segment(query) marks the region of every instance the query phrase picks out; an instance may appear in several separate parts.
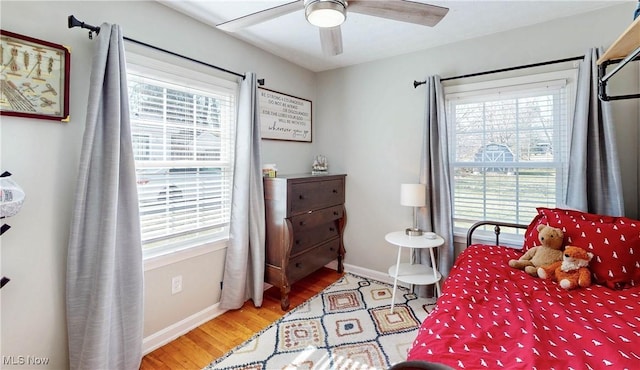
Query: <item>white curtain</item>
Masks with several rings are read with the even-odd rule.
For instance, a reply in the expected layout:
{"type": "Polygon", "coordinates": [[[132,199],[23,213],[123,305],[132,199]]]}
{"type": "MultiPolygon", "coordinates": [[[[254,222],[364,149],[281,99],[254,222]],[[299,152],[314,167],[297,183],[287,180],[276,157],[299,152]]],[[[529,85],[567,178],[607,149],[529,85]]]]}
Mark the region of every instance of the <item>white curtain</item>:
{"type": "Polygon", "coordinates": [[[579,68],[575,114],[571,134],[568,175],[565,204],[572,208],[587,212],[617,216],[624,214],[624,207],[619,163],[611,110],[611,103],[601,101],[598,97],[598,69],[596,62],[601,51],[594,48],[587,52],[579,68]]]}
{"type": "MultiPolygon", "coordinates": [[[[427,207],[423,207],[418,214],[418,221],[421,228],[428,231],[432,231],[444,238],[445,244],[438,249],[438,269],[446,277],[453,265],[454,257],[451,184],[449,172],[449,156],[446,111],[443,88],[439,76],[431,76],[426,79],[426,117],[424,127],[421,159],[420,166],[420,183],[426,184],[427,198],[427,207]]],[[[414,256],[417,262],[430,264],[430,258],[428,250],[419,250],[414,256]]]]}
{"type": "Polygon", "coordinates": [[[229,244],[227,250],[220,307],[224,309],[239,309],[247,299],[252,299],[255,306],[261,307],[263,299],[263,288],[265,265],[265,212],[260,147],[261,143],[256,75],[248,72],[240,86],[238,119],[236,134],[236,144],[229,244]]]}
{"type": "Polygon", "coordinates": [[[122,32],[119,25],[101,24],[94,52],[84,136],[81,152],[75,204],[68,248],[66,294],[69,359],[71,369],[139,369],[142,354],[143,316],[143,276],[141,242],[134,160],[131,139],[125,59],[122,32]]]}

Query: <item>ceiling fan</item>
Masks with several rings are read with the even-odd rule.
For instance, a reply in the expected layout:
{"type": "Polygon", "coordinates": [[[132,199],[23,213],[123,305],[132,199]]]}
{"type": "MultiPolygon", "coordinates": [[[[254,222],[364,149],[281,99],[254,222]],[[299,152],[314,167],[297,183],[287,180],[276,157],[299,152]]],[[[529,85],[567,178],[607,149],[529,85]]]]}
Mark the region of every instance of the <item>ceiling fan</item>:
{"type": "Polygon", "coordinates": [[[297,0],[250,14],[216,25],[220,29],[227,32],[234,32],[246,27],[254,25],[300,10],[304,9],[307,21],[319,28],[321,44],[324,54],[334,56],[342,53],[342,36],[340,26],[346,19],[347,11],[368,15],[404,22],[427,26],[434,26],[448,13],[448,8],[413,1],[403,0],[297,0]]]}

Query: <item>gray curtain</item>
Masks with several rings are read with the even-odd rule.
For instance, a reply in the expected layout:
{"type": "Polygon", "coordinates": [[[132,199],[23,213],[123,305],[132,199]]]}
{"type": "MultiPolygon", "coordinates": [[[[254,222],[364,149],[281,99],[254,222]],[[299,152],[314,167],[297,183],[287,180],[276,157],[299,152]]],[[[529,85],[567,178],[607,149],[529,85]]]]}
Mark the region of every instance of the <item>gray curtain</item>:
{"type": "Polygon", "coordinates": [[[261,143],[256,75],[248,72],[240,87],[236,137],[236,145],[231,214],[230,237],[226,255],[222,294],[220,304],[221,309],[239,309],[247,299],[252,299],[255,306],[261,307],[263,299],[263,288],[265,265],[265,214],[260,147],[261,143]]]}
{"type": "Polygon", "coordinates": [[[68,249],[66,288],[66,305],[70,368],[75,369],[138,369],[141,361],[143,326],[143,276],[141,242],[134,160],[131,139],[124,49],[121,29],[119,25],[101,24],[100,32],[96,41],[91,73],[87,112],[73,214],[68,249]]]}
{"type": "Polygon", "coordinates": [[[575,114],[571,132],[567,186],[565,203],[569,207],[587,212],[617,216],[624,214],[624,207],[618,155],[617,151],[611,111],[611,103],[601,101],[598,97],[598,71],[596,63],[601,51],[594,48],[588,51],[579,68],[575,114]]]}
{"type": "MultiPolygon", "coordinates": [[[[446,111],[443,88],[439,76],[429,76],[426,81],[426,117],[424,127],[421,159],[420,166],[420,183],[426,184],[427,194],[427,206],[422,208],[418,214],[418,221],[421,228],[428,231],[433,231],[444,238],[445,244],[438,249],[438,269],[446,277],[452,266],[454,259],[453,231],[451,189],[446,111]]],[[[419,250],[414,257],[419,263],[430,263],[430,258],[428,250],[419,250]]]]}

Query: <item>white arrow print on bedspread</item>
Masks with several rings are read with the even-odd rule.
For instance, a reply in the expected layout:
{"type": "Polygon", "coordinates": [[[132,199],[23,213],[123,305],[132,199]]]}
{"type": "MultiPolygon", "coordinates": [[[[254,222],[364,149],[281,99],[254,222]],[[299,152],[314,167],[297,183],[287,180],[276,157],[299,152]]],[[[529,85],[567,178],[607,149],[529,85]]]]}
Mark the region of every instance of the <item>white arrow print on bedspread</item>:
{"type": "Polygon", "coordinates": [[[624,357],[628,359],[631,359],[631,357],[630,357],[623,352],[619,350],[618,352],[624,357]]]}

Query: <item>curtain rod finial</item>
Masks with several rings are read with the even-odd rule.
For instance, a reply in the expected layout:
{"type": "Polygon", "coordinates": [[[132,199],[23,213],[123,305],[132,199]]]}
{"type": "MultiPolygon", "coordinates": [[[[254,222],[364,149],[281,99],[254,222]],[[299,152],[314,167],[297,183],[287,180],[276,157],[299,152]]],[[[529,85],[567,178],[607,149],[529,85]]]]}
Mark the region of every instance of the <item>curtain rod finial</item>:
{"type": "Polygon", "coordinates": [[[68,18],[68,28],[70,28],[79,27],[84,28],[84,22],[80,21],[73,15],[69,15],[68,18]]]}
{"type": "Polygon", "coordinates": [[[89,39],[93,38],[92,31],[99,35],[100,29],[100,27],[96,26],[89,25],[84,22],[80,21],[72,15],[68,15],[68,28],[80,27],[81,28],[89,29],[89,39]]]}
{"type": "Polygon", "coordinates": [[[414,87],[415,88],[416,88],[421,85],[426,83],[426,81],[415,81],[415,79],[413,83],[414,87]]]}

